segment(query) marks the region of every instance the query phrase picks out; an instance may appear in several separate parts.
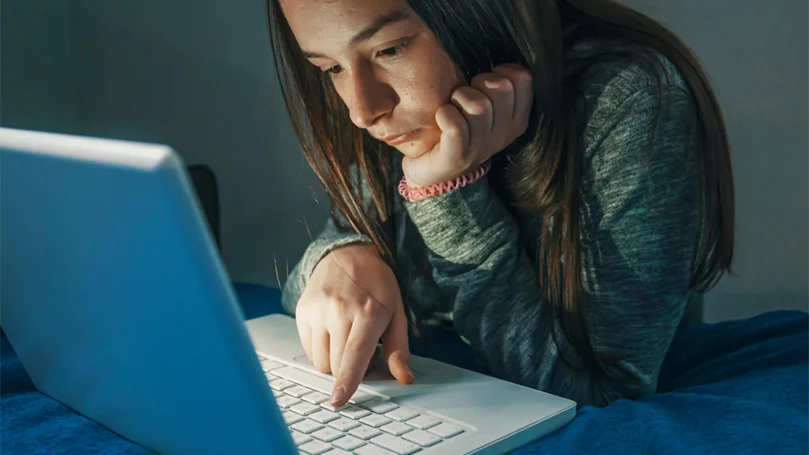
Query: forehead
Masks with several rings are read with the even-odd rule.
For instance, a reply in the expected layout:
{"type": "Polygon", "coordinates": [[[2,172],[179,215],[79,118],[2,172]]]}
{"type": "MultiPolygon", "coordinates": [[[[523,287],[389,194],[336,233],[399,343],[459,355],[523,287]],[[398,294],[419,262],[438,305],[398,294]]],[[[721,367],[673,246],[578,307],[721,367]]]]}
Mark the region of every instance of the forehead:
{"type": "Polygon", "coordinates": [[[325,45],[333,45],[349,39],[380,17],[393,12],[403,10],[412,12],[406,0],[280,0],[281,7],[288,23],[296,39],[302,48],[309,49],[319,48],[325,45]]]}

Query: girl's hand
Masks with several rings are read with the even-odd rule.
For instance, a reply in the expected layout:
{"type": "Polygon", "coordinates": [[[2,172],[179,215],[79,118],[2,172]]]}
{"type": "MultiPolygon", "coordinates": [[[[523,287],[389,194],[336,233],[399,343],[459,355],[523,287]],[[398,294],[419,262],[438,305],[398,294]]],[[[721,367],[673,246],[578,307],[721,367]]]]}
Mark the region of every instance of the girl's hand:
{"type": "Polygon", "coordinates": [[[352,245],[339,248],[326,255],[315,268],[297,304],[296,319],[300,340],[309,359],[319,371],[332,374],[336,378],[330,404],[335,407],[343,406],[357,389],[367,370],[381,338],[385,359],[391,373],[399,382],[409,384],[415,380],[409,365],[408,328],[398,283],[392,271],[370,245],[352,245]]]}
{"type": "Polygon", "coordinates": [[[442,132],[439,142],[432,150],[416,158],[403,157],[403,171],[409,186],[420,187],[455,179],[504,149],[527,130],[533,99],[534,92],[531,72],[513,63],[494,67],[493,73],[482,73],[473,78],[471,85],[457,88],[451,95],[451,102],[439,108],[436,114],[436,121],[442,132]]]}

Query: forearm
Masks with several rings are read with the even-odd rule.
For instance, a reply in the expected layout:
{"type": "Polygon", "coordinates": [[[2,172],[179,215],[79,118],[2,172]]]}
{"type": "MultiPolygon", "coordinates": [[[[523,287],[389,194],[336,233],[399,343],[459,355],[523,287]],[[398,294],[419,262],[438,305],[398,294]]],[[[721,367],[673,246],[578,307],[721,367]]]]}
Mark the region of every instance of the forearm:
{"type": "Polygon", "coordinates": [[[512,381],[543,389],[548,383],[548,378],[541,369],[532,367],[549,359],[547,321],[541,320],[546,303],[542,297],[536,272],[519,240],[519,227],[511,215],[488,187],[484,180],[450,193],[419,202],[405,204],[429,251],[435,283],[453,298],[453,319],[457,332],[483,357],[494,374],[512,381]]]}
{"type": "MultiPolygon", "coordinates": [[[[559,320],[550,317],[536,269],[520,240],[518,224],[483,181],[458,191],[406,206],[429,249],[434,281],[453,299],[453,323],[458,332],[486,362],[492,374],[507,380],[570,398],[581,404],[603,405],[620,398],[637,398],[654,392],[660,361],[680,315],[688,291],[678,287],[677,277],[683,274],[676,263],[671,270],[660,270],[661,274],[671,273],[671,278],[660,287],[652,285],[646,290],[633,277],[648,264],[631,266],[617,258],[609,264],[603,264],[603,270],[615,270],[613,285],[604,286],[605,295],[592,295],[592,306],[588,307],[588,325],[597,333],[607,334],[606,338],[585,340],[592,345],[597,359],[605,371],[604,375],[582,369],[581,359],[563,332],[559,320]],[[609,294],[609,289],[625,288],[633,288],[632,292],[609,294]]],[[[589,282],[603,277],[588,271],[589,282]]],[[[598,293],[599,289],[587,287],[589,293],[598,293]]]]}

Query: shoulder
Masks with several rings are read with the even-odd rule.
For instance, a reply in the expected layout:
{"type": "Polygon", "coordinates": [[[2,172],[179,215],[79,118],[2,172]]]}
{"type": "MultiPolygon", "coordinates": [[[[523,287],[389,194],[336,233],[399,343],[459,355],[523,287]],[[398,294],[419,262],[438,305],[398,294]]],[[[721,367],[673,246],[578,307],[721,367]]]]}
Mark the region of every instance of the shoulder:
{"type": "MultiPolygon", "coordinates": [[[[585,108],[584,114],[599,110],[616,110],[630,101],[651,96],[665,98],[669,96],[681,94],[690,95],[687,83],[680,72],[671,60],[658,51],[619,40],[601,40],[578,43],[566,51],[566,77],[585,108]]],[[[585,115],[588,120],[594,120],[585,115]]]]}
{"type": "Polygon", "coordinates": [[[602,42],[595,44],[583,44],[568,51],[569,71],[569,82],[576,93],[577,115],[584,154],[584,164],[606,160],[626,161],[642,158],[650,158],[650,154],[675,153],[681,156],[667,156],[678,161],[693,158],[688,156],[697,134],[697,117],[694,100],[682,74],[668,58],[658,52],[620,41],[602,42]]]}

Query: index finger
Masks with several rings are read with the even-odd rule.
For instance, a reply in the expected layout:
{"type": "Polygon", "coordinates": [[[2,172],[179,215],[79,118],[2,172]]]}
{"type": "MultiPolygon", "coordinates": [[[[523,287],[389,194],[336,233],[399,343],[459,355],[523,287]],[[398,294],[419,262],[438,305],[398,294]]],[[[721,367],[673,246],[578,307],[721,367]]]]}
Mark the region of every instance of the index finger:
{"type": "Polygon", "coordinates": [[[354,321],[346,343],[330,403],[335,408],[343,406],[353,396],[366,372],[377,347],[379,340],[386,328],[383,320],[367,317],[358,317],[354,321]]]}

